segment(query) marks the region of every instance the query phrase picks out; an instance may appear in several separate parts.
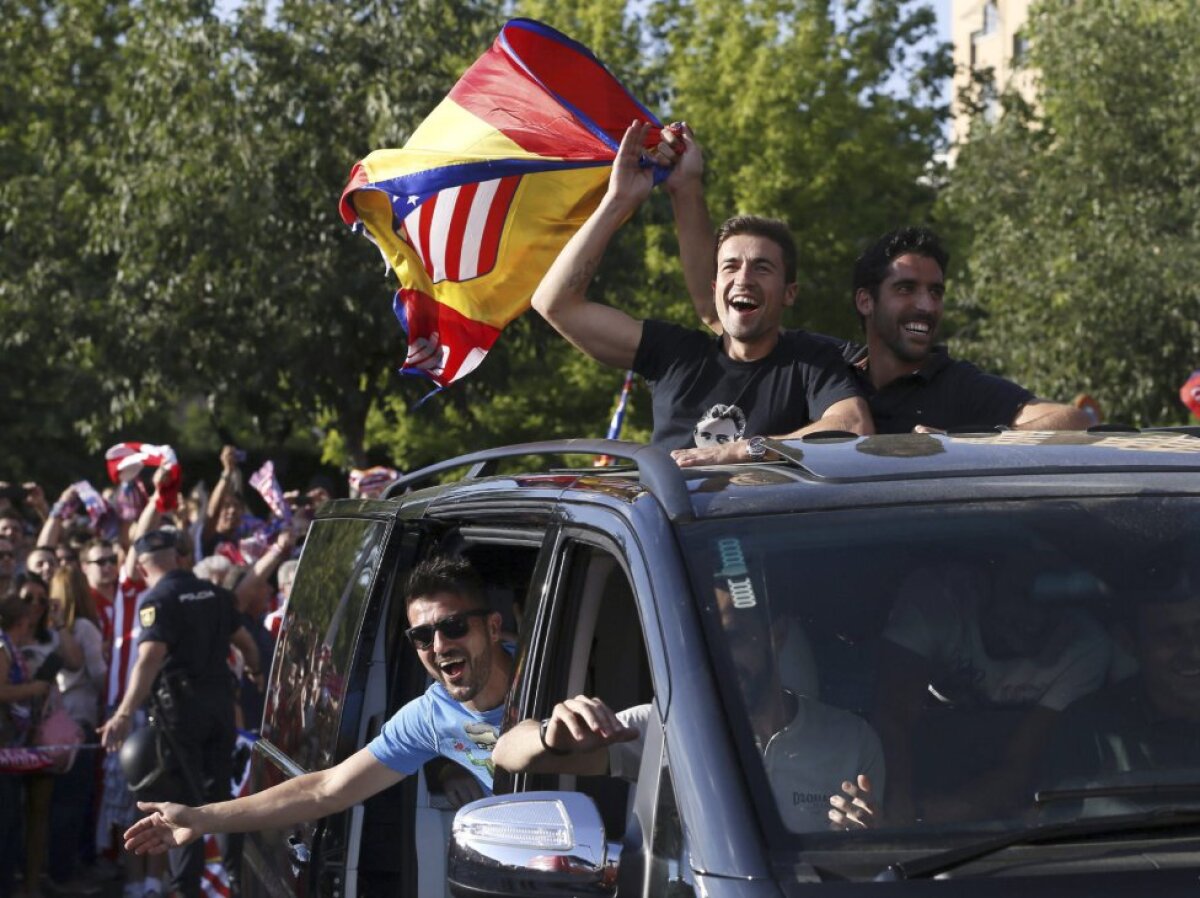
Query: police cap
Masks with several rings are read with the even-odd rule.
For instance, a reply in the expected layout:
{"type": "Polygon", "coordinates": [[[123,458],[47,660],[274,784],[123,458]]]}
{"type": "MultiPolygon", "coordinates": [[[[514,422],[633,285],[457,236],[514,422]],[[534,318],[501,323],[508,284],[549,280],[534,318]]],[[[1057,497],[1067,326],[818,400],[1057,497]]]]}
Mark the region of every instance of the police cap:
{"type": "Polygon", "coordinates": [[[166,529],[159,529],[148,532],[136,540],[134,544],[134,550],[138,556],[150,554],[168,549],[174,550],[176,545],[176,531],[166,529]]]}

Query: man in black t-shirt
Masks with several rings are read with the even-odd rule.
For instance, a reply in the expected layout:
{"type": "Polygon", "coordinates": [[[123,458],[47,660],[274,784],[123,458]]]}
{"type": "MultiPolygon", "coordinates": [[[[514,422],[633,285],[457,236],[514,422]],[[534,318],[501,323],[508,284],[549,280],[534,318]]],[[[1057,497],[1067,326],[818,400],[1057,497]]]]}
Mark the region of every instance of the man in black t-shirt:
{"type": "Polygon", "coordinates": [[[935,234],[927,228],[906,227],[883,235],[856,260],[854,271],[854,303],[866,336],[866,346],[846,342],[843,352],[854,367],[880,433],[896,433],[930,429],[990,429],[999,425],[1028,430],[1085,429],[1090,424],[1084,412],[1072,406],[1046,401],[1013,382],[983,372],[968,362],[951,358],[943,346],[934,343],[941,322],[948,254],[935,234]]]}
{"type": "MultiPolygon", "coordinates": [[[[533,296],[533,306],[570,342],[597,361],[619,368],[633,368],[649,382],[653,394],[654,443],[670,449],[680,465],[741,461],[764,457],[765,447],[755,437],[796,435],[821,429],[873,433],[867,407],[839,353],[821,337],[781,329],[782,313],[797,297],[794,244],[784,223],[750,216],[731,219],[717,232],[715,280],[713,274],[712,233],[701,189],[702,156],[688,128],[682,131],[683,151],[666,183],[671,193],[688,291],[710,289],[723,329],[719,337],[655,320],[640,321],[615,308],[589,301],[584,293],[612,236],[649,194],[653,172],[639,163],[648,125],[633,124],[624,135],[605,196],[594,213],[566,245],[533,296]]],[[[673,163],[677,157],[672,148],[660,144],[659,158],[673,163]]]]}
{"type": "MultiPolygon", "coordinates": [[[[121,704],[100,731],[102,744],[110,751],[117,750],[128,734],[132,715],[154,691],[158,703],[153,712],[174,757],[169,785],[155,799],[196,803],[229,799],[234,738],[234,682],[226,661],[231,641],[243,652],[250,667],[258,668],[258,648],[237,617],[233,594],[179,567],[175,533],[157,529],[142,536],[134,544],[138,564],[151,588],[139,599],[138,616],[141,629],[136,660],[121,704]]],[[[199,898],[204,861],[202,840],[170,852],[171,890],[190,898],[199,898]]]]}
{"type": "MultiPolygon", "coordinates": [[[[1018,384],[983,372],[969,362],[950,357],[943,345],[935,343],[943,312],[944,274],[949,256],[936,235],[928,229],[910,227],[893,231],[879,238],[855,261],[853,301],[865,334],[866,345],[833,337],[819,336],[842,353],[868,402],[877,433],[926,432],[932,430],[988,430],[1001,425],[1021,430],[1084,430],[1090,423],[1085,413],[1071,406],[1042,400],[1018,384]]],[[[689,287],[697,315],[718,335],[724,331],[709,294],[689,287]]],[[[700,234],[687,236],[696,242],[690,252],[699,253],[705,242],[700,234]]]]}

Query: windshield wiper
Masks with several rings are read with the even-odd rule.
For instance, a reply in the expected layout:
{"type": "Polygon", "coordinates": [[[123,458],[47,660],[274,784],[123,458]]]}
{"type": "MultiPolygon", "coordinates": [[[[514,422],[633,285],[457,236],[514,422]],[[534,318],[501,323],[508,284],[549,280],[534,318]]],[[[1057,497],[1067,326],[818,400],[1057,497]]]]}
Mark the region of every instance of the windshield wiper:
{"type": "Polygon", "coordinates": [[[875,881],[893,881],[910,879],[929,878],[1016,845],[1034,845],[1076,840],[1082,837],[1101,835],[1127,834],[1143,830],[1154,830],[1200,823],[1200,809],[1160,808],[1148,812],[1125,815],[1115,815],[1039,826],[997,836],[909,861],[891,864],[875,877],[875,881]]]}

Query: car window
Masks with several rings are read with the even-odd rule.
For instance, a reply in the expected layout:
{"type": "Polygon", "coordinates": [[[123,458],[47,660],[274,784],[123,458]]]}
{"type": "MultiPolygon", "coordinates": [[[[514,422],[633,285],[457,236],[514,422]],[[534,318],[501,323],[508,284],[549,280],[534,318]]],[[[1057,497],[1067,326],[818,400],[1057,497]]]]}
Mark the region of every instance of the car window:
{"type": "Polygon", "coordinates": [[[684,528],[685,548],[722,683],[764,823],[827,848],[862,844],[830,832],[829,803],[845,781],[867,773],[877,814],[873,823],[891,839],[928,833],[964,834],[1193,802],[1181,785],[1200,779],[1200,524],[1200,505],[1188,499],[1143,497],[868,509],[706,522],[684,528]]]}
{"type": "Polygon", "coordinates": [[[342,711],[346,685],[370,587],[378,569],[389,525],[380,521],[333,519],[314,522],[306,540],[304,559],[292,590],[268,697],[263,734],[297,764],[308,770],[326,767],[336,762],[337,733],[342,711]]]}
{"type": "MultiPolygon", "coordinates": [[[[632,585],[618,557],[607,549],[569,539],[563,549],[565,558],[555,615],[549,624],[548,647],[538,687],[545,704],[533,712],[540,716],[548,715],[556,702],[582,694],[598,697],[617,712],[644,705],[654,697],[650,671],[632,585]]],[[[630,793],[628,782],[611,777],[538,776],[529,778],[535,788],[559,788],[584,792],[596,801],[610,839],[618,839],[625,829],[630,793]]]]}

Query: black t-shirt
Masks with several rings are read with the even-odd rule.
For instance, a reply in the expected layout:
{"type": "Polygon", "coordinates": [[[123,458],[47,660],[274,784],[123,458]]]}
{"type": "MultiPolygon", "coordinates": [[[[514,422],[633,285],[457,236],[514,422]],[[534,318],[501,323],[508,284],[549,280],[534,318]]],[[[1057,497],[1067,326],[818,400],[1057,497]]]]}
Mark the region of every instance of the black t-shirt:
{"type": "Polygon", "coordinates": [[[668,450],[697,445],[695,431],[701,430],[700,444],[713,445],[753,436],[776,436],[789,433],[823,416],[833,403],[860,395],[852,375],[833,344],[800,330],[784,330],[776,347],[763,359],[750,362],[732,360],[723,350],[720,337],[656,320],[646,320],[633,367],[649,383],[652,392],[654,428],[652,443],[668,450]],[[717,416],[708,416],[715,406],[724,407],[717,416]]]}
{"type": "Polygon", "coordinates": [[[164,674],[182,673],[196,686],[232,686],[232,678],[227,665],[230,637],[239,625],[233,594],[227,590],[197,577],[189,571],[175,570],[168,573],[140,599],[138,610],[142,632],[139,641],[156,641],[166,643],[168,651],[163,670],[164,674]]]}
{"type": "Polygon", "coordinates": [[[925,364],[916,372],[898,378],[876,392],[863,365],[867,357],[867,347],[852,342],[841,343],[844,358],[852,365],[860,387],[870,407],[877,433],[909,433],[917,424],[947,430],[979,429],[989,430],[997,426],[1011,426],[1021,408],[1035,395],[1019,385],[1000,377],[984,373],[971,363],[951,358],[942,346],[935,347],[925,364]]]}

